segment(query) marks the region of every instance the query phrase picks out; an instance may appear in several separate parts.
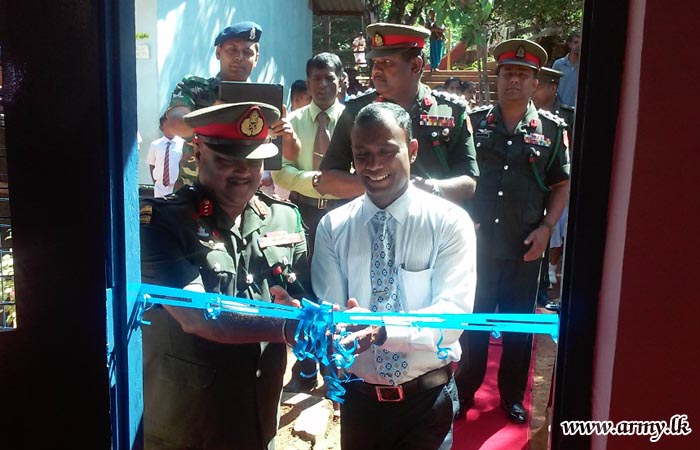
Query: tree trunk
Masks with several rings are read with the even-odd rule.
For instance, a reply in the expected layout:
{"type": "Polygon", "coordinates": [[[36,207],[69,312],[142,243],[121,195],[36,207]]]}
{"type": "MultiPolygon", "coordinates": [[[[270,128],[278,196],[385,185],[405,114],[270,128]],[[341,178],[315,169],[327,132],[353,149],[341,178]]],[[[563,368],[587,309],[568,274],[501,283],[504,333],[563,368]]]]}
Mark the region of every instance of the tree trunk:
{"type": "Polygon", "coordinates": [[[488,53],[488,45],[477,45],[477,52],[479,64],[478,65],[481,92],[480,105],[491,104],[490,89],[490,85],[488,75],[487,61],[488,53]]]}
{"type": "Polygon", "coordinates": [[[421,0],[419,1],[413,1],[413,8],[409,16],[409,23],[406,25],[414,25],[412,26],[418,25],[423,26],[423,21],[418,19],[421,19],[421,14],[426,7],[428,6],[429,0],[421,0]]]}
{"type": "Polygon", "coordinates": [[[365,19],[366,25],[373,23],[376,23],[380,21],[380,0],[365,0],[365,19]]]}
{"type": "Polygon", "coordinates": [[[392,0],[387,19],[387,22],[399,24],[403,23],[403,16],[404,18],[406,8],[408,4],[409,0],[392,0]]]}

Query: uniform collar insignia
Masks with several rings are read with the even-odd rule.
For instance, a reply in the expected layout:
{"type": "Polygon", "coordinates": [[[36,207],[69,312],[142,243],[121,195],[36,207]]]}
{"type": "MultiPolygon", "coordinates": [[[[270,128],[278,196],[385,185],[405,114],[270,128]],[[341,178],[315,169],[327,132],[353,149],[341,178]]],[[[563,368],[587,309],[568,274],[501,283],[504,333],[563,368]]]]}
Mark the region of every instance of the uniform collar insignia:
{"type": "Polygon", "coordinates": [[[269,214],[269,212],[266,204],[260,200],[258,196],[254,196],[251,201],[251,205],[252,207],[258,215],[264,218],[265,217],[269,214]]]}
{"type": "Polygon", "coordinates": [[[211,216],[213,213],[213,205],[210,199],[203,199],[200,201],[199,210],[199,215],[202,216],[211,216]]]}

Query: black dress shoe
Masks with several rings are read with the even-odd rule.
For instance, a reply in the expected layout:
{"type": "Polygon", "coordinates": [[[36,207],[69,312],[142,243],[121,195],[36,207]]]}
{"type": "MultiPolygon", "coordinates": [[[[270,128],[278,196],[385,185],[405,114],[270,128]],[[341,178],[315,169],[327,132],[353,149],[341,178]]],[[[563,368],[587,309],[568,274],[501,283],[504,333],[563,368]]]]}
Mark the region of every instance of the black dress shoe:
{"type": "Polygon", "coordinates": [[[468,410],[472,408],[474,404],[474,400],[475,399],[471,398],[466,400],[465,399],[461,399],[459,400],[460,406],[457,415],[455,416],[455,420],[457,420],[461,419],[465,417],[468,410]]]}
{"type": "Polygon", "coordinates": [[[305,378],[300,375],[294,375],[288,384],[284,386],[283,390],[287,392],[302,393],[310,393],[318,387],[317,377],[315,376],[311,378],[305,378]]]}
{"type": "Polygon", "coordinates": [[[519,424],[525,423],[527,419],[527,412],[521,402],[512,403],[503,401],[501,403],[501,407],[505,410],[508,420],[514,423],[519,424]]]}

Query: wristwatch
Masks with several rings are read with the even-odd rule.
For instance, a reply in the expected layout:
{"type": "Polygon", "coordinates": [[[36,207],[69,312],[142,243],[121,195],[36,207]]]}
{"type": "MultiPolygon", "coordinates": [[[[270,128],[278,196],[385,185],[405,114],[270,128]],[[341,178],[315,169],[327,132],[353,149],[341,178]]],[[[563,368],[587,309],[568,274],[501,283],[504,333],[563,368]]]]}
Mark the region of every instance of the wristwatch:
{"type": "Polygon", "coordinates": [[[312,186],[315,188],[320,184],[322,172],[317,172],[313,175],[312,180],[312,186]]]}
{"type": "Polygon", "coordinates": [[[439,187],[436,183],[433,183],[432,186],[431,193],[436,196],[439,197],[443,196],[442,195],[442,193],[439,187]]]}

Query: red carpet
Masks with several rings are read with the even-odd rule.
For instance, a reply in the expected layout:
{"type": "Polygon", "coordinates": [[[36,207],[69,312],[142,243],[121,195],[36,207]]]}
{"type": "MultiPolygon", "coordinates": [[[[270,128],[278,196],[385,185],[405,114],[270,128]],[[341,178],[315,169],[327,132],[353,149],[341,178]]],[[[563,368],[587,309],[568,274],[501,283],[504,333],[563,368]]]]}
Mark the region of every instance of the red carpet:
{"type": "MultiPolygon", "coordinates": [[[[497,372],[502,350],[501,340],[495,340],[492,336],[489,347],[489,358],[485,378],[480,388],[475,395],[475,406],[468,411],[466,419],[457,420],[454,424],[454,439],[453,450],[529,450],[530,426],[529,420],[524,424],[513,424],[507,420],[504,412],[500,406],[500,398],[497,385],[497,372]]],[[[531,396],[534,373],[534,365],[535,349],[533,348],[524,405],[527,410],[531,412],[531,396]]]]}

